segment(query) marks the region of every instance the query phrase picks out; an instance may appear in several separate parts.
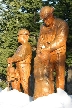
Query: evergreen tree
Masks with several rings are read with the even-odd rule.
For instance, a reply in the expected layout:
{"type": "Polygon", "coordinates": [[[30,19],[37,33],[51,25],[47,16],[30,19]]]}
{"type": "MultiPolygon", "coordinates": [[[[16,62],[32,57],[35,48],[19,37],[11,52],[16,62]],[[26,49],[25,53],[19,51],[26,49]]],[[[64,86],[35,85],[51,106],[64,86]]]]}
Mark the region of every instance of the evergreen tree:
{"type": "Polygon", "coordinates": [[[35,0],[37,1],[33,0],[2,0],[0,3],[0,12],[1,10],[0,19],[1,19],[0,22],[0,47],[1,45],[0,50],[0,78],[5,79],[7,64],[7,58],[13,55],[14,51],[16,50],[18,46],[17,37],[17,33],[19,29],[24,28],[28,29],[30,33],[30,38],[29,40],[32,46],[36,46],[37,40],[38,35],[39,37],[39,26],[40,28],[39,20],[40,20],[39,16],[39,12],[38,12],[42,6],[42,1],[40,0],[35,0]]]}
{"type": "MultiPolygon", "coordinates": [[[[72,49],[71,44],[72,38],[71,34],[72,36],[72,25],[71,27],[72,21],[72,0],[3,0],[1,1],[0,2],[0,79],[2,79],[4,80],[6,76],[7,60],[8,57],[12,56],[15,51],[16,50],[18,46],[17,37],[17,33],[19,29],[24,28],[28,29],[30,33],[30,37],[29,42],[31,43],[32,47],[32,48],[36,47],[37,41],[39,34],[40,26],[40,22],[39,22],[40,20],[39,11],[42,6],[46,6],[49,5],[54,6],[55,10],[54,14],[55,14],[56,17],[62,18],[62,19],[67,21],[69,26],[69,37],[67,43],[67,64],[70,65],[72,64],[72,49]]],[[[0,84],[3,85],[4,85],[4,83],[0,84]]]]}

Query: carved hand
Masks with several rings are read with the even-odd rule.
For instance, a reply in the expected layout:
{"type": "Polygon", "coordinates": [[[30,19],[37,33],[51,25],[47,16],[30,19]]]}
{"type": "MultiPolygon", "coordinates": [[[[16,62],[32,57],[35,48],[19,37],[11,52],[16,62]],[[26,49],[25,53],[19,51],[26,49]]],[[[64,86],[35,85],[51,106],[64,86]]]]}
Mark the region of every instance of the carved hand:
{"type": "Polygon", "coordinates": [[[45,61],[49,59],[49,56],[50,52],[48,50],[44,49],[43,48],[39,54],[38,52],[38,56],[41,61],[45,61]]]}

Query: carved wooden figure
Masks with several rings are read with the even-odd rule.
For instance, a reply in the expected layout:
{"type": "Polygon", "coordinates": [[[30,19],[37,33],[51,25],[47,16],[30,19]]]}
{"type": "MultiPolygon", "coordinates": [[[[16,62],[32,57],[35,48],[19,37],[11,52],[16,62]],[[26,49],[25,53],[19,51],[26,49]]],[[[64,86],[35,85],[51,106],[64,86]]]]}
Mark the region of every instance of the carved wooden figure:
{"type": "Polygon", "coordinates": [[[14,90],[15,89],[19,91],[21,91],[20,88],[20,76],[16,69],[13,67],[12,68],[12,64],[8,64],[7,71],[7,76],[8,86],[8,90],[10,90],[10,84],[14,90]]]}
{"type": "Polygon", "coordinates": [[[32,49],[30,43],[28,42],[29,36],[29,31],[25,29],[21,29],[20,31],[19,29],[18,36],[18,42],[22,44],[18,47],[18,48],[16,52],[15,52],[13,56],[8,58],[8,63],[15,63],[16,65],[16,67],[15,72],[18,77],[18,83],[16,80],[12,83],[12,87],[14,88],[18,88],[19,92],[20,90],[20,84],[21,82],[24,92],[24,93],[29,94],[30,90],[29,92],[29,85],[28,87],[29,83],[29,80],[31,68],[31,64],[30,66],[32,55],[32,49]]]}
{"type": "Polygon", "coordinates": [[[43,6],[40,12],[40,16],[44,23],[41,25],[40,29],[40,33],[37,46],[36,56],[34,60],[34,72],[35,84],[34,95],[34,99],[38,98],[39,97],[47,95],[54,92],[54,82],[53,73],[55,70],[56,74],[56,87],[59,88],[64,89],[65,81],[65,67],[66,51],[66,43],[68,35],[68,26],[66,22],[61,19],[57,18],[54,17],[53,13],[54,9],[53,7],[45,6],[44,8],[43,6]]]}

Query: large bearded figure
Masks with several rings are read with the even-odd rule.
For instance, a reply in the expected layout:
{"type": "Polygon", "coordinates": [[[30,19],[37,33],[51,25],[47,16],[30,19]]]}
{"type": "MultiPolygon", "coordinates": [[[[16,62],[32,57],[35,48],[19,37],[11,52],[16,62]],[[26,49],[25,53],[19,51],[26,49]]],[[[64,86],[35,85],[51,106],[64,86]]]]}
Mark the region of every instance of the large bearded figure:
{"type": "Polygon", "coordinates": [[[52,7],[46,6],[42,8],[40,12],[40,17],[43,19],[44,23],[45,24],[41,25],[40,29],[40,33],[37,46],[36,56],[34,60],[34,72],[35,84],[34,95],[34,99],[39,98],[37,97],[45,96],[54,92],[54,80],[53,73],[55,70],[56,74],[56,88],[59,88],[64,89],[65,83],[65,67],[66,51],[66,44],[68,33],[68,26],[66,22],[58,18],[54,18],[53,14],[54,8],[52,7]]]}

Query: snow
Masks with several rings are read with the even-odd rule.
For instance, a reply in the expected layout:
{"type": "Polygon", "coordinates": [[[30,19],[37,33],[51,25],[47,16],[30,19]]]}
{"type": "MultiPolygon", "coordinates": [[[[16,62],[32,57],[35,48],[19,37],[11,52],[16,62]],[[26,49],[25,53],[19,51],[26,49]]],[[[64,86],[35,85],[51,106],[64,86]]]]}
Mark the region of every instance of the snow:
{"type": "Polygon", "coordinates": [[[68,95],[65,91],[59,88],[57,88],[57,93],[50,94],[47,96],[40,97],[33,101],[33,97],[28,96],[28,95],[18,91],[14,89],[15,90],[7,91],[7,88],[6,88],[0,92],[0,108],[36,108],[34,107],[40,108],[38,107],[45,108],[43,107],[48,108],[72,108],[72,95],[68,95]]]}

